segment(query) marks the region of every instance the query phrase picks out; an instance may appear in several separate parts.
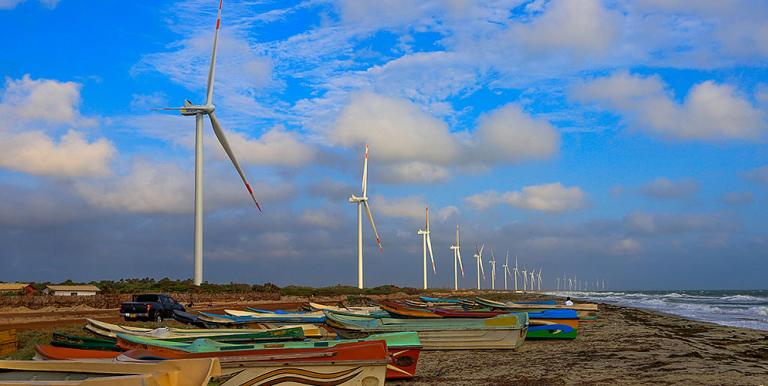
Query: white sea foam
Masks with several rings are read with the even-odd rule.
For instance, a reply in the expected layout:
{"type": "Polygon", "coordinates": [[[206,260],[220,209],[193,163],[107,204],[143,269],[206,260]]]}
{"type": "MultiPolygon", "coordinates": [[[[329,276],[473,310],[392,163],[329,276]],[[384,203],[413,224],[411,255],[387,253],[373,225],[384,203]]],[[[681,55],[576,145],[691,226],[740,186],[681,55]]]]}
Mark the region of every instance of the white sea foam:
{"type": "Polygon", "coordinates": [[[676,315],[691,319],[711,322],[724,325],[764,330],[768,330],[768,297],[765,291],[720,291],[690,291],[660,292],[598,292],[584,291],[582,292],[556,292],[551,294],[555,295],[589,299],[594,301],[653,310],[676,315]]]}

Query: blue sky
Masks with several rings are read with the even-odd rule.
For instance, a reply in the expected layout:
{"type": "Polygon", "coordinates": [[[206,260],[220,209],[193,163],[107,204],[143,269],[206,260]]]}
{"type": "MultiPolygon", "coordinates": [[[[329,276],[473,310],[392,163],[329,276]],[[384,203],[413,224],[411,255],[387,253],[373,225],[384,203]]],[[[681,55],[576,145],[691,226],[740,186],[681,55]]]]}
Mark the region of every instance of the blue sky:
{"type": "MultiPolygon", "coordinates": [[[[217,113],[265,211],[257,213],[212,133],[206,128],[205,165],[205,279],[212,281],[323,285],[356,283],[355,210],[346,197],[359,191],[363,145],[370,144],[370,202],[385,249],[379,254],[365,224],[366,283],[419,286],[422,245],[417,233],[429,204],[438,271],[429,282],[446,287],[453,282],[451,245],[455,225],[461,225],[467,288],[474,282],[473,248],[483,243],[501,258],[508,249],[524,266],[542,268],[546,286],[553,287],[555,274],[607,280],[613,288],[763,288],[768,262],[766,133],[768,129],[768,5],[755,1],[426,1],[385,0],[377,1],[224,2],[216,87],[217,113]]],[[[194,120],[150,109],[203,100],[217,1],[151,2],[0,0],[0,25],[8,38],[0,55],[0,114],[0,229],[0,280],[85,280],[126,277],[191,277],[194,120]]]]}

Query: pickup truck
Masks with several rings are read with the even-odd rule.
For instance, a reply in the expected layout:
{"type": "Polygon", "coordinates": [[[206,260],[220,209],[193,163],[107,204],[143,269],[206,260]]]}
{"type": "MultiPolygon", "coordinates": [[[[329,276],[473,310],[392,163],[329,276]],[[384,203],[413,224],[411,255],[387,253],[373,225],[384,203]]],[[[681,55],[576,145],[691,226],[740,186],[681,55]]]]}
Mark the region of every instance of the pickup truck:
{"type": "Polygon", "coordinates": [[[162,294],[142,294],[140,295],[133,295],[132,301],[122,303],[120,307],[120,314],[126,321],[145,320],[160,322],[166,318],[173,318],[173,310],[185,311],[184,306],[180,304],[170,296],[162,294]]]}

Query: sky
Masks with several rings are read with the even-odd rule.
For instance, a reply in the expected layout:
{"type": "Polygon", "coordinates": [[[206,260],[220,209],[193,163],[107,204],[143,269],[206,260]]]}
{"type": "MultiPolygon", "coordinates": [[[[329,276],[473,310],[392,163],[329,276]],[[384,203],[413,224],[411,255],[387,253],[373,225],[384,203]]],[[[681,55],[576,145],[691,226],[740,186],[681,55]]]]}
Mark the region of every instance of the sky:
{"type": "MultiPolygon", "coordinates": [[[[541,270],[545,288],[556,288],[555,276],[604,281],[613,289],[765,289],[768,253],[768,3],[760,1],[596,0],[405,1],[310,0],[289,2],[224,1],[214,100],[217,115],[264,209],[258,213],[206,121],[204,144],[204,277],[205,281],[312,285],[357,284],[356,210],[347,197],[360,191],[364,145],[370,145],[368,198],[384,249],[379,252],[368,223],[363,223],[365,285],[421,286],[424,209],[429,206],[436,272],[428,274],[431,287],[452,287],[455,228],[459,224],[465,276],[459,285],[470,289],[476,282],[474,249],[481,244],[487,274],[492,251],[498,262],[497,287],[503,287],[501,267],[508,251],[511,265],[541,270]]],[[[151,109],[203,101],[218,2],[214,0],[174,2],[138,1],[0,0],[0,31],[5,36],[0,63],[0,281],[82,281],[136,277],[191,278],[193,265],[194,119],[151,109]]]]}

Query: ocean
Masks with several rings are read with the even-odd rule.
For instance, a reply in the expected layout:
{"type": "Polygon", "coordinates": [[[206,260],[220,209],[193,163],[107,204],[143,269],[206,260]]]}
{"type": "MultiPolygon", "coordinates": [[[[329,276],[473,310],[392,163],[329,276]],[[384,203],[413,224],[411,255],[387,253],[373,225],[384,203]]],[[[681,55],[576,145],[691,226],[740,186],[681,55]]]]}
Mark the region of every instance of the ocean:
{"type": "Polygon", "coordinates": [[[746,291],[726,290],[680,290],[676,291],[564,291],[548,293],[559,296],[571,296],[575,298],[586,299],[598,302],[652,310],[675,315],[694,320],[710,322],[722,325],[748,328],[768,331],[768,290],[750,290],[746,291]]]}

